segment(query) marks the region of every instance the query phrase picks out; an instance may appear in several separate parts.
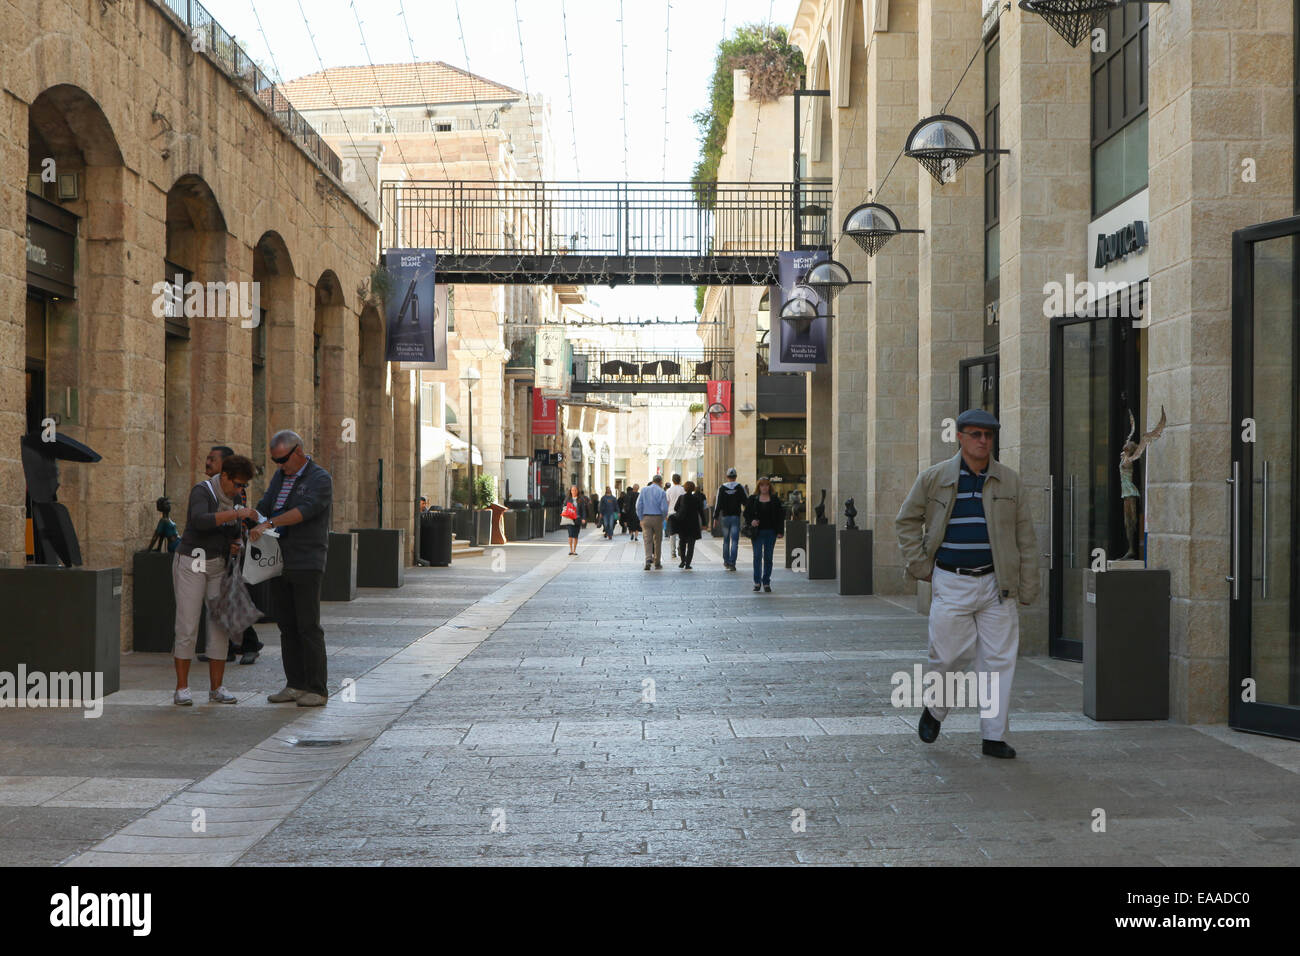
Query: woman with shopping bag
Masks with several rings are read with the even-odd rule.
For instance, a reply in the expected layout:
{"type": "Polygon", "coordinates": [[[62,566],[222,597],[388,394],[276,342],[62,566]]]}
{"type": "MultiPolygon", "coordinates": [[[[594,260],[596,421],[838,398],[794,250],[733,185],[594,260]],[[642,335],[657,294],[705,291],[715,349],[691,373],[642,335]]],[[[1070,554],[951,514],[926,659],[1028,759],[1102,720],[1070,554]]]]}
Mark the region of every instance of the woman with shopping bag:
{"type": "MultiPolygon", "coordinates": [[[[233,543],[240,537],[240,521],[258,518],[255,509],[234,505],[234,498],[253,478],[253,464],[246,456],[232,455],[223,460],[220,473],[194,486],[189,497],[185,529],[173,560],[173,582],[176,605],[173,655],[177,681],[173,700],[176,705],[191,706],[193,702],[188,683],[190,664],[194,654],[201,611],[205,601],[216,601],[221,597],[223,582],[233,543]]],[[[223,683],[229,633],[215,615],[209,614],[207,648],[210,682],[209,703],[236,703],[236,697],[224,689],[223,683]]]]}
{"type": "Polygon", "coordinates": [[[569,549],[570,556],[576,555],[577,543],[580,530],[585,524],[584,509],[579,500],[579,492],[577,486],[572,486],[569,492],[569,496],[562,510],[561,515],[568,533],[569,549]]]}

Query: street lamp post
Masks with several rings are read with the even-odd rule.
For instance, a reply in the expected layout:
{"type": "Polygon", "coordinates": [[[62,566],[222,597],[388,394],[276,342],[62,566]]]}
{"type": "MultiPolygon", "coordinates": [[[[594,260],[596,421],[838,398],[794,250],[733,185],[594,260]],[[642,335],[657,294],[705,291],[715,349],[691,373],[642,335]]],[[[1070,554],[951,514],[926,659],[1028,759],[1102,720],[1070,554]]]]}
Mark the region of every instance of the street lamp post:
{"type": "Polygon", "coordinates": [[[459,378],[467,387],[468,406],[468,437],[467,460],[469,471],[470,504],[471,516],[471,546],[477,546],[476,492],[473,455],[474,448],[473,441],[473,423],[472,396],[473,388],[481,378],[479,371],[472,367],[468,367],[459,378]]]}

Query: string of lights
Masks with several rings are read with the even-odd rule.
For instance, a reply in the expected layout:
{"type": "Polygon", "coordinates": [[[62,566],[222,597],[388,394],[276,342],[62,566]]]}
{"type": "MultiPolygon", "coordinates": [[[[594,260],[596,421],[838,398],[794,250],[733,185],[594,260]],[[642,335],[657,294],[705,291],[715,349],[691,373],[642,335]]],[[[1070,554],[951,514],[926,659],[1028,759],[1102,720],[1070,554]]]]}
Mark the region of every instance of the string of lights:
{"type": "MultiPolygon", "coordinates": [[[[414,42],[404,6],[404,0],[399,0],[399,9],[407,37],[412,59],[417,65],[420,61],[415,52],[414,42]]],[[[438,158],[444,177],[450,182],[453,178],[448,169],[442,152],[439,138],[434,124],[430,123],[431,132],[438,158]]],[[[431,99],[424,87],[421,71],[417,69],[414,71],[426,111],[431,111],[432,104],[431,99]]],[[[432,214],[430,210],[430,219],[432,214]]]]}
{"type": "MultiPolygon", "coordinates": [[[[529,114],[529,124],[534,143],[534,153],[536,160],[538,180],[544,179],[544,159],[543,155],[534,114],[525,61],[524,47],[522,33],[522,22],[519,10],[518,0],[514,0],[515,17],[525,98],[529,114]]],[[[625,167],[626,165],[626,131],[625,133],[625,167]]],[[[626,129],[626,109],[625,111],[625,131],[626,129]]]]}
{"type": "Polygon", "coordinates": [[[619,28],[621,79],[623,146],[623,157],[624,179],[630,179],[629,164],[628,135],[627,108],[626,53],[624,10],[623,0],[619,0],[619,14],[618,18],[619,28]]]}
{"type": "Polygon", "coordinates": [[[671,0],[667,0],[665,22],[665,58],[664,95],[664,124],[661,180],[667,181],[666,161],[668,141],[669,113],[669,85],[671,50],[671,37],[670,33],[672,4],[671,0]]]}
{"type": "MultiPolygon", "coordinates": [[[[481,109],[477,95],[477,78],[473,73],[468,51],[459,4],[459,0],[454,0],[454,5],[463,53],[465,58],[467,72],[471,74],[470,87],[471,96],[473,101],[486,163],[491,180],[495,185],[496,179],[496,168],[491,158],[492,154],[487,143],[481,109]]],[[[498,125],[500,114],[498,110],[498,125]]]]}
{"type": "Polygon", "coordinates": [[[391,128],[394,141],[397,147],[399,159],[404,169],[408,180],[413,180],[417,178],[406,159],[402,145],[401,138],[397,134],[397,128],[384,97],[381,83],[374,63],[369,51],[362,23],[354,0],[351,0],[350,5],[354,14],[362,47],[373,78],[380,105],[386,119],[386,125],[391,128]]]}
{"type": "Polygon", "coordinates": [[[577,181],[581,181],[580,165],[576,134],[576,116],[574,106],[574,99],[572,77],[572,65],[567,26],[567,13],[565,0],[561,0],[561,8],[566,77],[568,88],[569,109],[574,163],[577,181]]]}

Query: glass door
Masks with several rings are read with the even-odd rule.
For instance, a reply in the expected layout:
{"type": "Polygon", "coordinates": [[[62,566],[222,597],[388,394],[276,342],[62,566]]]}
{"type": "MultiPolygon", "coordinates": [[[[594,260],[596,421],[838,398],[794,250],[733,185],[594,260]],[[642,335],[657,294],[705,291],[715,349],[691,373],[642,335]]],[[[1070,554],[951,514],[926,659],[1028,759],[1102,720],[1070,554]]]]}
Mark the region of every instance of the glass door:
{"type": "Polygon", "coordinates": [[[1233,243],[1233,455],[1228,485],[1231,546],[1229,723],[1233,728],[1300,739],[1300,644],[1297,623],[1297,563],[1294,559],[1297,509],[1293,507],[1297,492],[1297,360],[1300,356],[1296,238],[1300,231],[1300,217],[1237,231],[1233,243]]]}
{"type": "Polygon", "coordinates": [[[1050,521],[1049,653],[1054,657],[1082,661],[1085,574],[1093,564],[1096,549],[1103,549],[1106,560],[1118,559],[1125,554],[1123,511],[1118,464],[1125,436],[1129,410],[1140,421],[1137,390],[1128,386],[1136,377],[1136,340],[1129,318],[1118,317],[1119,309],[1106,307],[1108,317],[1070,316],[1054,320],[1051,332],[1051,464],[1049,481],[1050,521]]]}

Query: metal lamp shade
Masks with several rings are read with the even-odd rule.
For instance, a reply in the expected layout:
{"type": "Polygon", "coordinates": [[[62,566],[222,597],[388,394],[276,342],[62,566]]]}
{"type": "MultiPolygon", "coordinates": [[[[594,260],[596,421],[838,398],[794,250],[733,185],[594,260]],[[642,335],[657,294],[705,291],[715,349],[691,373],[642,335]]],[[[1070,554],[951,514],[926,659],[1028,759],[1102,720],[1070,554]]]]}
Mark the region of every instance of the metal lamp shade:
{"type": "Polygon", "coordinates": [[[809,270],[804,279],[804,285],[817,289],[821,293],[823,298],[833,301],[846,286],[852,282],[852,277],[848,269],[841,263],[835,260],[826,260],[815,265],[809,270]]]}
{"type": "Polygon", "coordinates": [[[811,325],[812,321],[818,317],[817,304],[808,291],[801,287],[796,287],[792,295],[781,307],[780,318],[787,323],[800,335],[806,335],[811,325]]]}
{"type": "Polygon", "coordinates": [[[845,220],[842,231],[849,236],[870,256],[874,256],[891,239],[900,232],[899,220],[889,208],[876,203],[865,203],[850,211],[845,220]]]}
{"type": "Polygon", "coordinates": [[[945,182],[945,172],[948,180],[971,159],[982,152],[975,131],[959,117],[941,114],[924,119],[914,127],[907,140],[904,149],[905,155],[915,159],[940,183],[945,182]]]}
{"type": "Polygon", "coordinates": [[[1039,15],[1072,47],[1077,47],[1106,17],[1110,12],[1122,6],[1122,0],[1019,0],[1019,7],[1027,12],[1039,15]]]}

